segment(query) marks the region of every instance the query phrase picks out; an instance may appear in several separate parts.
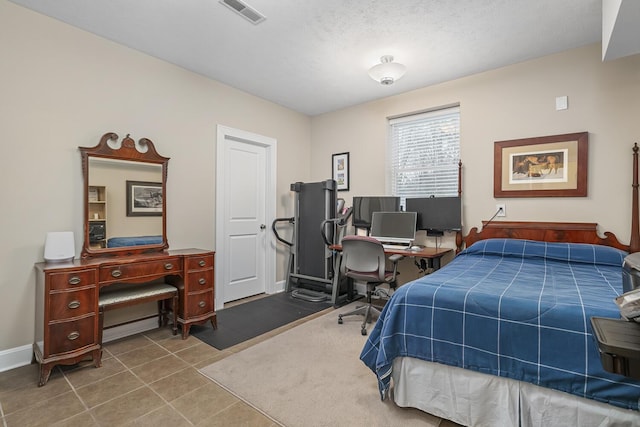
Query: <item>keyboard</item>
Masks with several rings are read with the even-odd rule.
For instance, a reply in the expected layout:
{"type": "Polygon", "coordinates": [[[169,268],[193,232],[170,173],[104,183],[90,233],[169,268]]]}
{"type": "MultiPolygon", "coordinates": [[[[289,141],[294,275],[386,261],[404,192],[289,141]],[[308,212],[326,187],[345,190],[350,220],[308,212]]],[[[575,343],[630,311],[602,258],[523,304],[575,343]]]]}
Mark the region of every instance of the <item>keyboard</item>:
{"type": "Polygon", "coordinates": [[[383,244],[384,249],[391,250],[409,250],[410,248],[411,247],[407,245],[393,244],[383,244]]]}

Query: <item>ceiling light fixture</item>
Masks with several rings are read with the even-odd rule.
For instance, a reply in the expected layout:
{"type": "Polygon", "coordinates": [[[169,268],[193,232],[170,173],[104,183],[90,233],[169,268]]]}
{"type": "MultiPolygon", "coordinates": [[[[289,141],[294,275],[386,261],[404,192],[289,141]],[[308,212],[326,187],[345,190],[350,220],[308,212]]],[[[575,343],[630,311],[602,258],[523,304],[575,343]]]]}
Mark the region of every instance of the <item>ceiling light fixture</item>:
{"type": "Polygon", "coordinates": [[[368,72],[371,78],[377,81],[383,85],[390,85],[403,76],[406,72],[406,67],[402,64],[393,61],[393,56],[389,55],[385,55],[380,58],[381,63],[370,68],[368,72]]]}

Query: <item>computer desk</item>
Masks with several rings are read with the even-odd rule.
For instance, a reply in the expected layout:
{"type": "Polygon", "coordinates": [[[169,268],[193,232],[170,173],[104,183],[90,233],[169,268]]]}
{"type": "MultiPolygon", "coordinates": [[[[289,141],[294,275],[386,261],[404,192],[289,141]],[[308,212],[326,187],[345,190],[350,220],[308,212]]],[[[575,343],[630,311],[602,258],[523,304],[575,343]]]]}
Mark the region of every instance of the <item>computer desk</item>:
{"type": "MultiPolygon", "coordinates": [[[[387,248],[384,251],[386,255],[401,255],[406,257],[423,258],[428,261],[428,267],[434,270],[441,268],[441,258],[446,254],[453,251],[453,249],[449,248],[424,247],[418,250],[387,248]]],[[[342,249],[342,245],[330,245],[329,249],[336,251],[335,258],[334,271],[332,289],[332,304],[337,307],[339,296],[339,292],[341,271],[342,249]]]]}

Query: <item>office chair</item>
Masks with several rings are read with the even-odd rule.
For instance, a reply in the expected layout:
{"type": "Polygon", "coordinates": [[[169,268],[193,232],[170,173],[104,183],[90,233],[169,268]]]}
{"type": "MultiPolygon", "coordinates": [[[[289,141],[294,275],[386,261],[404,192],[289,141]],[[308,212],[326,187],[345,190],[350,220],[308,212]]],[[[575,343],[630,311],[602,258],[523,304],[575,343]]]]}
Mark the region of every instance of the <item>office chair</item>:
{"type": "Polygon", "coordinates": [[[364,315],[364,320],[361,327],[361,335],[367,335],[366,325],[371,322],[373,315],[379,316],[380,312],[372,303],[372,296],[375,292],[378,285],[387,284],[394,289],[397,272],[397,263],[403,255],[393,255],[389,257],[393,264],[393,271],[386,271],[386,256],[382,243],[376,239],[366,236],[350,235],[344,237],[342,241],[342,264],[345,276],[357,280],[366,282],[367,289],[366,294],[366,305],[357,308],[350,312],[338,315],[338,324],[343,324],[343,317],[354,315],[364,315]]]}

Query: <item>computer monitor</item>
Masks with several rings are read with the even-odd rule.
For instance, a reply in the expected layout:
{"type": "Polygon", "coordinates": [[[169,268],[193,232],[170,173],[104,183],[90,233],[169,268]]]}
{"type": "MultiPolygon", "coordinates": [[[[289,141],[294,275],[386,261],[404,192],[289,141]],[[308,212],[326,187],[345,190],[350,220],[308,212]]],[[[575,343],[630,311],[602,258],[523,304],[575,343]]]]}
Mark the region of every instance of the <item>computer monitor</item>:
{"type": "Polygon", "coordinates": [[[353,198],[353,214],[352,223],[354,227],[370,229],[371,225],[373,212],[395,212],[400,211],[400,197],[392,196],[357,196],[353,198]]]}
{"type": "Polygon", "coordinates": [[[370,236],[375,238],[381,242],[396,243],[411,245],[415,237],[417,216],[416,212],[373,212],[372,217],[372,223],[370,236]]]}
{"type": "Polygon", "coordinates": [[[461,221],[461,197],[431,197],[429,198],[406,198],[406,211],[417,213],[417,229],[431,231],[445,231],[460,230],[462,226],[461,221]]]}

